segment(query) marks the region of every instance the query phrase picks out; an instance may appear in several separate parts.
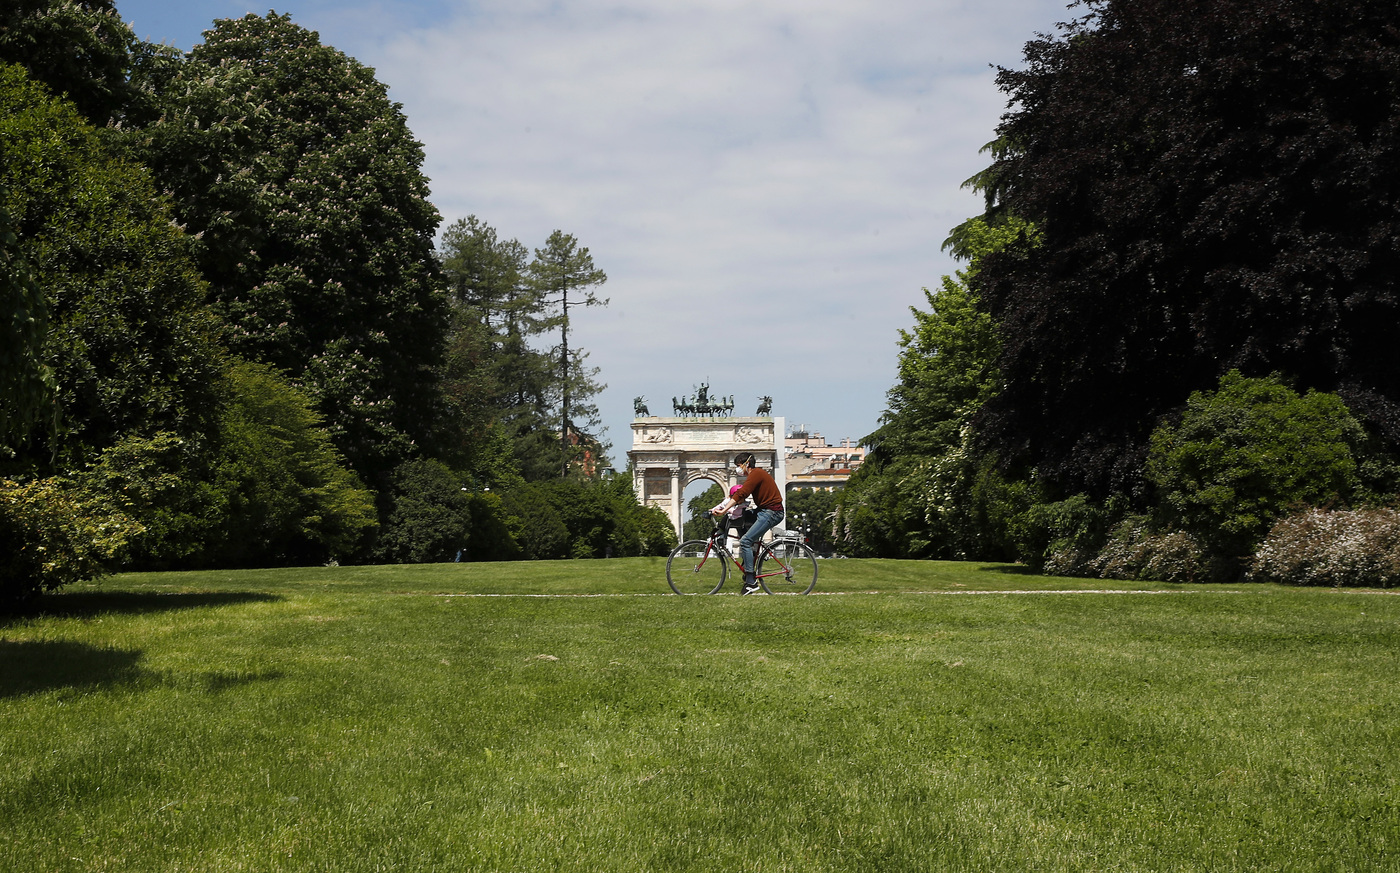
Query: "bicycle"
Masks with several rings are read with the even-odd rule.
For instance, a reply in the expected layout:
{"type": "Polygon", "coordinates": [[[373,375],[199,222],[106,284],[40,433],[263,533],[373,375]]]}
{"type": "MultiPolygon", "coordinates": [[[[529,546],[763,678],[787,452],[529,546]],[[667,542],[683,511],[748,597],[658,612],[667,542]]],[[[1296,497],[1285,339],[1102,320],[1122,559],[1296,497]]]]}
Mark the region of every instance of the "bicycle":
{"type": "MultiPolygon", "coordinates": [[[[731,562],[742,578],[743,568],[740,560],[730,553],[726,543],[728,536],[728,519],[721,518],[707,540],[692,540],[681,543],[668,556],[666,571],[668,584],[678,594],[715,594],[724,586],[731,562]]],[[[757,544],[755,554],[755,576],[762,590],[769,594],[807,594],[814,588],[818,573],[816,553],[793,533],[777,536],[772,542],[757,544]]]]}

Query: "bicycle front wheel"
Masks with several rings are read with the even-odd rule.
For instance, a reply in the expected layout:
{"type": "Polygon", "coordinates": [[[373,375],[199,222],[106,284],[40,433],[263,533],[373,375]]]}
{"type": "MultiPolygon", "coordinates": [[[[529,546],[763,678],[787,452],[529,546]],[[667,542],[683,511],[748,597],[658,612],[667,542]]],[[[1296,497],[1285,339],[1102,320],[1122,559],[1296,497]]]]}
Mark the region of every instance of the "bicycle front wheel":
{"type": "Polygon", "coordinates": [[[727,556],[721,551],[715,551],[708,541],[694,540],[684,542],[671,551],[665,571],[669,585],[678,594],[712,594],[718,591],[725,581],[727,569],[727,556]]]}
{"type": "Polygon", "coordinates": [[[757,558],[756,571],[760,585],[770,594],[807,594],[814,588],[818,572],[816,553],[804,543],[789,541],[776,541],[763,547],[757,558]]]}

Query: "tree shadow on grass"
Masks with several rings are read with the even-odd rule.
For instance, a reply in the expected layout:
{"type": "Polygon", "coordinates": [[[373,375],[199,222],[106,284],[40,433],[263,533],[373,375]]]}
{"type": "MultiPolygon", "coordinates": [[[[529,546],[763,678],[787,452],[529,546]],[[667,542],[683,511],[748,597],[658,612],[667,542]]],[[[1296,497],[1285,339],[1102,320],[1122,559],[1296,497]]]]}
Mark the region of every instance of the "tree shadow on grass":
{"type": "Polygon", "coordinates": [[[93,690],[131,684],[141,678],[143,672],[139,666],[140,652],[67,641],[15,641],[0,639],[0,699],[64,688],[79,690],[93,690]]]}
{"type": "Polygon", "coordinates": [[[109,592],[63,593],[44,595],[28,602],[0,618],[0,629],[20,619],[40,617],[65,618],[88,618],[103,614],[126,615],[140,615],[167,611],[253,603],[281,601],[280,596],[258,592],[213,592],[171,593],[115,591],[109,592]]]}
{"type": "MultiPolygon", "coordinates": [[[[61,640],[7,640],[0,636],[0,699],[58,689],[94,690],[128,686],[153,677],[139,665],[143,652],[61,640]]],[[[0,617],[0,632],[22,620],[41,618],[91,618],[103,615],[139,615],[169,611],[277,601],[282,597],[258,592],[207,592],[183,593],[124,592],[53,593],[30,600],[0,617]]],[[[215,692],[262,679],[277,678],[280,674],[214,674],[198,677],[203,689],[215,692]]]]}
{"type": "Polygon", "coordinates": [[[212,694],[216,694],[267,681],[283,678],[283,670],[219,670],[191,673],[173,673],[147,670],[140,665],[142,651],[98,646],[70,641],[42,640],[9,640],[0,638],[0,700],[61,689],[83,692],[130,688],[145,683],[175,685],[212,694]]]}
{"type": "Polygon", "coordinates": [[[1001,565],[992,565],[982,566],[977,568],[979,572],[987,572],[1005,575],[1030,576],[1040,575],[1025,565],[1014,564],[1003,564],[1001,565]]]}

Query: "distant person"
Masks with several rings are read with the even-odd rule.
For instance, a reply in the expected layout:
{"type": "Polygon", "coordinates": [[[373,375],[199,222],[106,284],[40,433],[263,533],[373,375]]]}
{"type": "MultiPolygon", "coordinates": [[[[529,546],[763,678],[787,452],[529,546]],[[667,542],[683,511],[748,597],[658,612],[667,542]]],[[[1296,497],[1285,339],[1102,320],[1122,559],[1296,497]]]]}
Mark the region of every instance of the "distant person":
{"type": "Polygon", "coordinates": [[[756,519],[739,540],[739,546],[744,578],[741,594],[747,595],[761,590],[755,577],[754,556],[754,547],[768,531],[784,519],[783,495],[776,482],[770,474],[755,465],[755,456],[747,451],[736,456],[733,462],[745,482],[723,502],[711,510],[712,515],[719,515],[726,512],[752,495],[758,509],[756,519]]]}

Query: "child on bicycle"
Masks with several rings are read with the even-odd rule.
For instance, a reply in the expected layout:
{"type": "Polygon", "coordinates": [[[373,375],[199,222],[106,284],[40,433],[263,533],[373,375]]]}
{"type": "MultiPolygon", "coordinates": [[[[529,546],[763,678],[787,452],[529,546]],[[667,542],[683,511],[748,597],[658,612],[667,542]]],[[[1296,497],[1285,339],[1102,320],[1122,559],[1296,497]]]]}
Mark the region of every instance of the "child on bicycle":
{"type": "MultiPolygon", "coordinates": [[[[728,517],[725,523],[727,537],[726,546],[731,555],[736,555],[740,537],[746,532],[756,519],[757,515],[756,509],[752,507],[750,501],[745,500],[735,503],[728,511],[728,517]]],[[[731,499],[743,486],[737,484],[732,486],[729,492],[731,499]]],[[[721,513],[724,501],[710,511],[717,515],[721,513]]]]}

